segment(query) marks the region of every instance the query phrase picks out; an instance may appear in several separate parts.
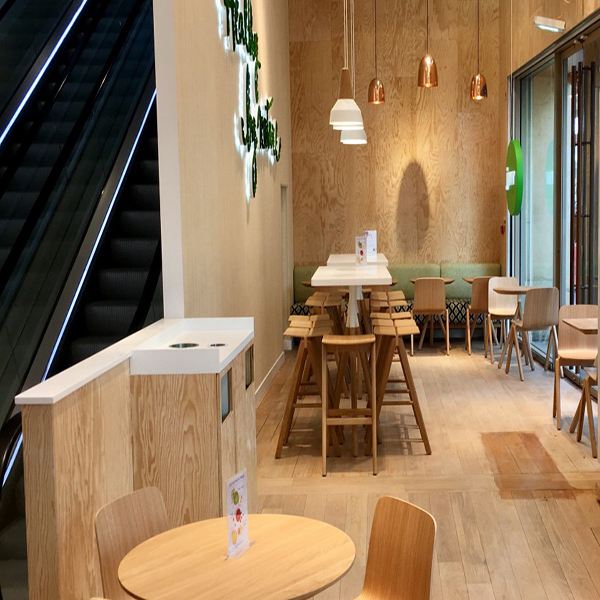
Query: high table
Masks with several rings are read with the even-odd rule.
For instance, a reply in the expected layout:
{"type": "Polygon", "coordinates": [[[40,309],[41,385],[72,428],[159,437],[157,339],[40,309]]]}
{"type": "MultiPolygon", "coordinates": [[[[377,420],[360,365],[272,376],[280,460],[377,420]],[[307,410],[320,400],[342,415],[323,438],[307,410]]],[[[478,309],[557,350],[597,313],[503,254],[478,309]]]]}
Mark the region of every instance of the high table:
{"type": "Polygon", "coordinates": [[[355,560],[355,546],[349,536],[338,528],[323,522],[296,516],[265,514],[250,514],[248,518],[250,539],[255,542],[244,554],[234,559],[227,558],[227,529],[226,518],[201,521],[170,530],[143,542],[128,553],[119,565],[118,576],[123,587],[137,598],[169,600],[195,600],[221,598],[268,599],[278,600],[308,598],[331,586],[349,570],[355,560]]]}
{"type": "Polygon", "coordinates": [[[311,286],[316,287],[349,286],[349,297],[346,326],[353,331],[359,328],[358,307],[358,300],[362,299],[362,285],[392,285],[392,278],[386,266],[379,265],[343,265],[339,266],[322,266],[317,269],[311,280],[311,286]]]}
{"type": "MultiPolygon", "coordinates": [[[[327,266],[340,266],[344,265],[349,266],[356,264],[356,254],[331,254],[328,259],[327,266]]],[[[378,253],[375,261],[367,261],[366,265],[378,265],[387,267],[389,263],[385,255],[381,253],[378,253]]]]}

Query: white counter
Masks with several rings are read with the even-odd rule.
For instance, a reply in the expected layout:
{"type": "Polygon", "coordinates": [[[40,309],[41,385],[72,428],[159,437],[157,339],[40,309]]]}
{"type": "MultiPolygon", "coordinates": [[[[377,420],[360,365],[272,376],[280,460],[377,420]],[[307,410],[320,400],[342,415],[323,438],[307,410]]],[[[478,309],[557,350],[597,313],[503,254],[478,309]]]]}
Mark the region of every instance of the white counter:
{"type": "Polygon", "coordinates": [[[124,361],[130,360],[131,375],[220,373],[254,337],[254,318],[207,318],[203,319],[164,319],[153,324],[20,394],[15,399],[16,404],[54,404],[124,361]],[[199,345],[189,348],[171,348],[171,344],[194,343],[199,345]],[[210,346],[221,343],[225,346],[210,346]]]}

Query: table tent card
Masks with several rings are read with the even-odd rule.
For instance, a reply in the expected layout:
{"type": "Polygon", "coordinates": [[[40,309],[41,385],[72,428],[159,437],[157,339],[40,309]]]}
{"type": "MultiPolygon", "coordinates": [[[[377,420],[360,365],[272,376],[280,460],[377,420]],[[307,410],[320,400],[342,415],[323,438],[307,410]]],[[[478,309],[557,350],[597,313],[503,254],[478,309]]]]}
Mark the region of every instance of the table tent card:
{"type": "Polygon", "coordinates": [[[227,506],[228,544],[228,558],[236,558],[242,555],[250,546],[248,530],[248,508],[247,473],[245,469],[227,480],[226,484],[227,506]]]}
{"type": "Polygon", "coordinates": [[[356,264],[359,265],[365,264],[366,260],[366,256],[367,236],[357,236],[355,239],[355,246],[356,264]]]}
{"type": "Polygon", "coordinates": [[[367,262],[375,262],[377,259],[377,230],[365,230],[365,236],[367,239],[366,247],[367,251],[366,253],[367,257],[367,262]]]}

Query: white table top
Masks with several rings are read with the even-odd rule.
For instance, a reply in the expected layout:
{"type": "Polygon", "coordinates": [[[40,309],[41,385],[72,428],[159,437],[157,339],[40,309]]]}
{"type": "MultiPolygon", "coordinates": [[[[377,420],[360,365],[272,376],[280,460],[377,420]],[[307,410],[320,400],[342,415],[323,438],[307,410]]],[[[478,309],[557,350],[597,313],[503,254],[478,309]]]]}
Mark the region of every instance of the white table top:
{"type": "MultiPolygon", "coordinates": [[[[336,266],[347,265],[351,266],[356,264],[356,258],[355,254],[331,254],[328,259],[327,266],[336,266]]],[[[367,264],[370,265],[375,265],[388,266],[388,260],[384,254],[378,253],[375,261],[368,261],[367,264]]]]}
{"type": "Polygon", "coordinates": [[[391,285],[392,279],[387,267],[379,265],[349,265],[341,266],[323,266],[319,267],[312,277],[311,282],[312,287],[341,286],[380,285],[391,285]]]}

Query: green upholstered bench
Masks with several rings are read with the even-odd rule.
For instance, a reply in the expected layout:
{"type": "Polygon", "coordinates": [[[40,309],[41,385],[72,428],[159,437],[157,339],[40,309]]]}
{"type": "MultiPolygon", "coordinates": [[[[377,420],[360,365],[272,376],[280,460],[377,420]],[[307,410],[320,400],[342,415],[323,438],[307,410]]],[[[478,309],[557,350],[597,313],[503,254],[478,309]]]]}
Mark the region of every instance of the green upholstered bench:
{"type": "MultiPolygon", "coordinates": [[[[404,310],[411,310],[414,297],[414,285],[410,280],[422,277],[445,277],[455,279],[454,283],[446,285],[446,295],[451,325],[458,326],[464,325],[466,320],[466,310],[471,298],[471,285],[464,281],[462,277],[493,276],[500,276],[502,267],[497,263],[444,263],[440,264],[432,263],[391,263],[388,268],[392,277],[398,279],[397,284],[393,286],[391,290],[403,290],[409,304],[404,310]]],[[[309,310],[305,305],[305,301],[312,293],[311,288],[302,285],[302,281],[309,281],[316,270],[317,266],[294,267],[294,303],[291,308],[290,314],[308,314],[309,310]]],[[[423,319],[417,318],[418,323],[423,319]]]]}

